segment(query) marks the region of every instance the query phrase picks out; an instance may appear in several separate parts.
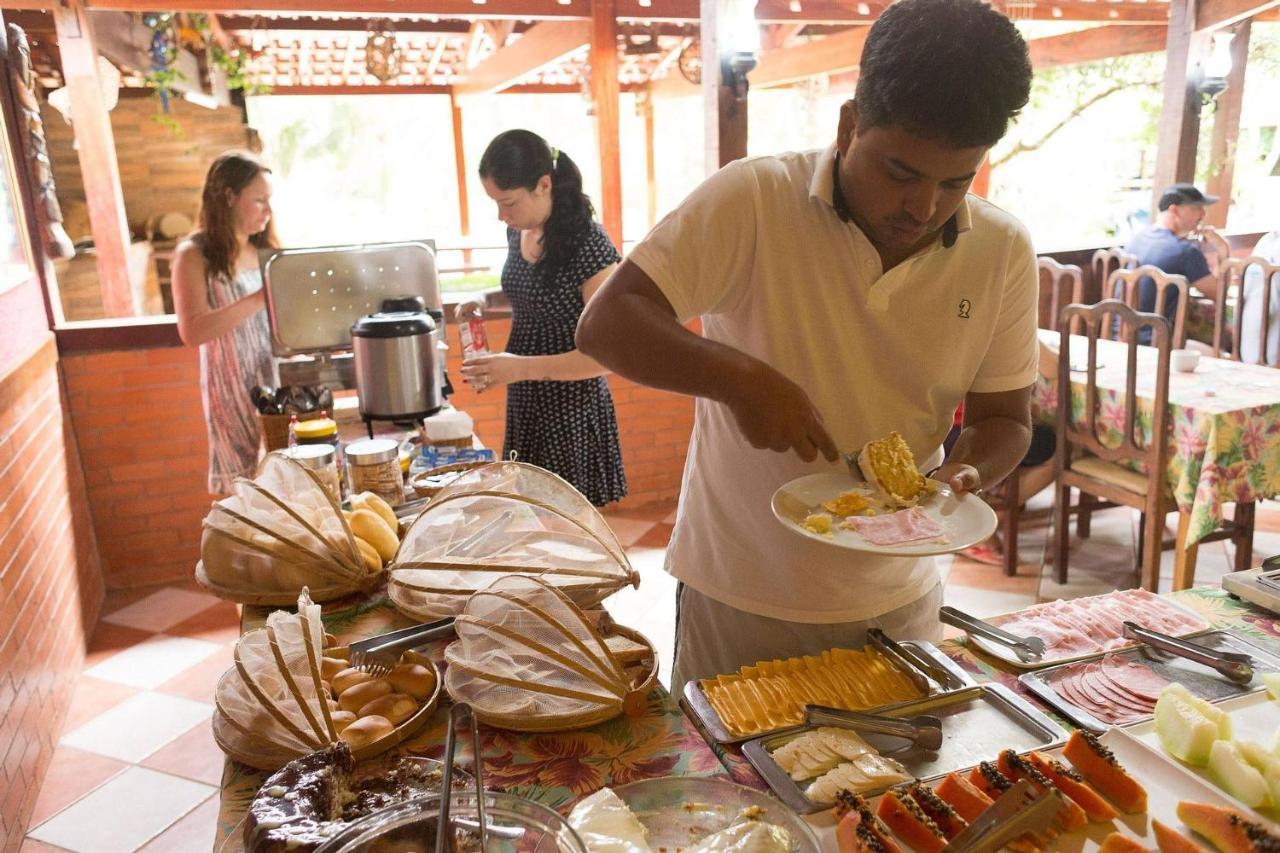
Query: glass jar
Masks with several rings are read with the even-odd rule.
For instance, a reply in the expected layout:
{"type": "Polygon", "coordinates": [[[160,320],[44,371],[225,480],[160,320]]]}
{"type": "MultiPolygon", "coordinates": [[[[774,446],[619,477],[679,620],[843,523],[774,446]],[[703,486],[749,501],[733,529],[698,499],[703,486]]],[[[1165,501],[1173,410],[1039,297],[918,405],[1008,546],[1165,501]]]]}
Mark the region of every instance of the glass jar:
{"type": "Polygon", "coordinates": [[[333,449],[335,457],[335,467],[339,482],[339,493],[341,494],[346,479],[343,447],[340,440],[336,421],[327,416],[327,412],[320,417],[298,422],[293,426],[297,446],[327,446],[333,449]]]}
{"type": "Polygon", "coordinates": [[[285,450],[284,454],[316,473],[325,489],[335,502],[341,504],[342,498],[339,471],[334,448],[326,444],[316,444],[312,445],[300,445],[285,450]]]}
{"type": "Polygon", "coordinates": [[[346,449],[349,488],[353,494],[365,491],[374,492],[394,507],[404,504],[403,476],[399,459],[399,442],[393,439],[366,439],[351,443],[346,449]]]}

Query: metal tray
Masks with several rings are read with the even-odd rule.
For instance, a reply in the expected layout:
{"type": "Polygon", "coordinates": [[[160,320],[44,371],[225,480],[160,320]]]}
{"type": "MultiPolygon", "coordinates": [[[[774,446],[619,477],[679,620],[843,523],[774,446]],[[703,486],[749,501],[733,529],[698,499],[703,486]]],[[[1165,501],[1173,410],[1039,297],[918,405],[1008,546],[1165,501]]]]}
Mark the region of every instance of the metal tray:
{"type": "MultiPolygon", "coordinates": [[[[1112,724],[1098,719],[1063,696],[1052,686],[1051,681],[1056,674],[1073,667],[1108,656],[1145,665],[1165,679],[1181,683],[1194,694],[1212,702],[1218,701],[1254,692],[1262,688],[1261,672],[1280,672],[1280,656],[1225,630],[1215,630],[1191,636],[1194,641],[1215,650],[1238,652],[1253,656],[1255,679],[1247,685],[1235,684],[1205,666],[1143,646],[1097,655],[1022,675],[1019,679],[1032,693],[1078,725],[1096,732],[1106,731],[1112,724]]],[[[1125,722],[1124,727],[1137,725],[1153,718],[1151,714],[1125,722]]]]}
{"type": "MultiPolygon", "coordinates": [[[[1063,664],[1100,657],[1106,654],[1137,646],[1137,642],[1130,646],[1122,646],[1107,652],[1093,652],[1086,654],[1028,662],[1021,661],[1011,649],[980,637],[965,633],[965,643],[1019,670],[1038,670],[1063,664]]],[[[1175,635],[1181,638],[1194,638],[1210,630],[1208,620],[1202,615],[1170,599],[1162,599],[1163,602],[1201,620],[1206,626],[1194,632],[1175,635]]],[[[1001,628],[1000,616],[983,620],[1001,628]]]]}
{"type": "MultiPolygon", "coordinates": [[[[746,735],[735,735],[729,732],[708,700],[697,679],[686,682],[681,703],[696,719],[708,735],[717,742],[724,744],[740,743],[771,733],[763,732],[746,735]]],[[[906,647],[908,652],[915,652],[951,676],[948,684],[940,685],[926,673],[914,666],[910,667],[910,673],[926,677],[930,684],[930,695],[971,686],[976,683],[972,678],[932,644],[925,641],[900,641],[899,645],[906,647]]],[[[858,710],[876,711],[875,707],[858,710]]],[[[909,659],[902,662],[910,665],[909,659]]]]}
{"type": "Polygon", "coordinates": [[[276,250],[263,256],[261,264],[274,352],[281,356],[351,349],[350,327],[359,317],[378,311],[384,298],[409,295],[422,296],[428,309],[441,308],[433,241],[408,241],[391,243],[276,250]]]}
{"type": "MultiPolygon", "coordinates": [[[[1047,716],[1014,692],[998,684],[985,684],[881,709],[878,713],[894,717],[906,717],[929,713],[941,718],[944,735],[943,745],[938,752],[930,752],[904,745],[904,741],[876,735],[863,735],[868,743],[899,762],[915,777],[928,781],[940,778],[950,772],[971,767],[984,760],[994,760],[1002,750],[1012,748],[1020,753],[1053,746],[1065,741],[1067,733],[1047,716]]],[[[754,739],[743,745],[743,754],[782,801],[799,813],[808,814],[831,808],[830,804],[814,803],[805,796],[804,790],[812,780],[797,783],[773,760],[772,752],[811,729],[802,727],[754,739]]],[[[889,786],[862,792],[867,798],[876,795],[889,786]]]]}

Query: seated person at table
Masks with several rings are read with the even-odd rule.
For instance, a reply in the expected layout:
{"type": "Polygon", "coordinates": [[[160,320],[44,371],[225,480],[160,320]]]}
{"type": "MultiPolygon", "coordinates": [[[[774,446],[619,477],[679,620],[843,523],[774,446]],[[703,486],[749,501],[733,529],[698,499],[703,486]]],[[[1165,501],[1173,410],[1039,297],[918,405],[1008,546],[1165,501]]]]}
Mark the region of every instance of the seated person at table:
{"type": "MultiPolygon", "coordinates": [[[[1159,213],[1155,224],[1133,236],[1125,248],[1126,252],[1136,257],[1138,265],[1152,265],[1166,273],[1184,276],[1190,286],[1211,297],[1217,294],[1217,280],[1204,253],[1204,243],[1208,245],[1220,259],[1230,257],[1230,250],[1224,238],[1212,227],[1202,225],[1206,206],[1218,202],[1217,197],[1205,195],[1190,183],[1178,183],[1168,188],[1162,195],[1158,205],[1159,213]]],[[[1194,300],[1187,307],[1187,338],[1209,343],[1213,340],[1213,311],[1194,300]]],[[[1139,284],[1139,311],[1155,312],[1157,297],[1154,281],[1144,277],[1139,284]]],[[[1167,297],[1163,314],[1173,323],[1177,307],[1177,299],[1167,297]]],[[[1140,334],[1140,343],[1149,344],[1150,331],[1144,329],[1140,334]]],[[[1118,291],[1114,296],[1123,298],[1118,291]]]]}
{"type": "MultiPolygon", "coordinates": [[[[1255,265],[1245,270],[1244,284],[1244,302],[1241,341],[1241,357],[1245,362],[1254,363],[1258,361],[1261,339],[1258,333],[1262,308],[1263,270],[1255,265]]],[[[1272,274],[1271,279],[1267,323],[1267,352],[1265,362],[1273,366],[1280,365],[1280,274],[1272,274]]],[[[1251,252],[1252,256],[1260,257],[1271,263],[1280,263],[1280,230],[1274,230],[1263,236],[1251,252]]]]}

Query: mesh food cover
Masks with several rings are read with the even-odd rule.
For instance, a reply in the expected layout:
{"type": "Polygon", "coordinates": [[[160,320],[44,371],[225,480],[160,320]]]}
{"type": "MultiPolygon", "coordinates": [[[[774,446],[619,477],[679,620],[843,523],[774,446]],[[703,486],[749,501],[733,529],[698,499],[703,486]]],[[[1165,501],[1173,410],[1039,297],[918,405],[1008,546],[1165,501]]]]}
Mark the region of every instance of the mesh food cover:
{"type": "Polygon", "coordinates": [[[280,610],[269,615],[266,627],[245,634],[235,645],[234,666],[221,677],[215,692],[214,737],[223,751],[240,762],[264,769],[275,769],[292,760],[338,740],[322,681],[321,662],[324,635],[319,604],[314,604],[305,588],[297,600],[299,610],[295,615],[280,610]]]}
{"type": "Polygon", "coordinates": [[[559,589],[542,578],[525,575],[508,575],[495,580],[491,586],[472,595],[454,623],[459,638],[445,649],[447,668],[445,686],[454,701],[469,703],[478,719],[489,724],[521,731],[557,731],[593,725],[612,718],[625,711],[640,713],[657,674],[654,666],[635,678],[631,677],[581,610],[559,589]]]}
{"type": "Polygon", "coordinates": [[[201,558],[195,573],[201,583],[220,596],[244,603],[287,605],[293,603],[303,586],[314,590],[314,601],[328,601],[364,588],[376,580],[377,573],[368,572],[345,518],[314,472],[280,453],[268,454],[255,480],[237,478],[232,495],[216,502],[203,522],[201,558]]]}
{"type": "Polygon", "coordinates": [[[463,474],[434,498],[410,526],[390,569],[388,592],[396,607],[412,617],[426,621],[458,614],[472,593],[489,586],[499,576],[516,573],[538,576],[566,593],[578,605],[588,609],[627,584],[638,585],[639,579],[605,521],[583,496],[558,477],[533,466],[503,462],[463,474]],[[503,491],[519,488],[532,492],[503,491]]]}

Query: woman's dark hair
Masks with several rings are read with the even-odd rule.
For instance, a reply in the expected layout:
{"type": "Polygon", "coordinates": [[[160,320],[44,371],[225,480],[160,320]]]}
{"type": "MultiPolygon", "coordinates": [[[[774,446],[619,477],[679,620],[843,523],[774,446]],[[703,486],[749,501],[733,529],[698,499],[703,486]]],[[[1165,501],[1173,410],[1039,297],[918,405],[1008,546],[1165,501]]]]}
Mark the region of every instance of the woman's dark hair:
{"type": "Polygon", "coordinates": [[[1032,71],[1025,42],[1010,19],[981,0],[902,0],[887,7],[870,29],[862,54],[855,96],[859,129],[893,125],[925,138],[942,139],[958,147],[992,146],[1006,133],[1009,122],[1028,102],[1032,71]]]}
{"type": "Polygon", "coordinates": [[[516,129],[503,132],[492,140],[482,155],[479,166],[479,177],[492,181],[500,190],[520,189],[533,190],[544,175],[550,175],[552,191],[552,210],[543,230],[541,263],[552,269],[558,268],[572,258],[579,241],[590,225],[594,211],[593,205],[582,189],[582,176],[576,164],[563,152],[552,148],[538,135],[526,130],[516,129]]]}
{"type": "MultiPolygon", "coordinates": [[[[242,151],[229,151],[217,157],[210,166],[205,180],[198,219],[198,227],[192,239],[200,250],[206,264],[206,275],[210,277],[233,277],[238,251],[238,247],[233,210],[234,199],[254,180],[261,174],[271,171],[253,155],[242,151]]],[[[258,248],[279,248],[273,218],[263,231],[250,237],[250,243],[258,248]]]]}

